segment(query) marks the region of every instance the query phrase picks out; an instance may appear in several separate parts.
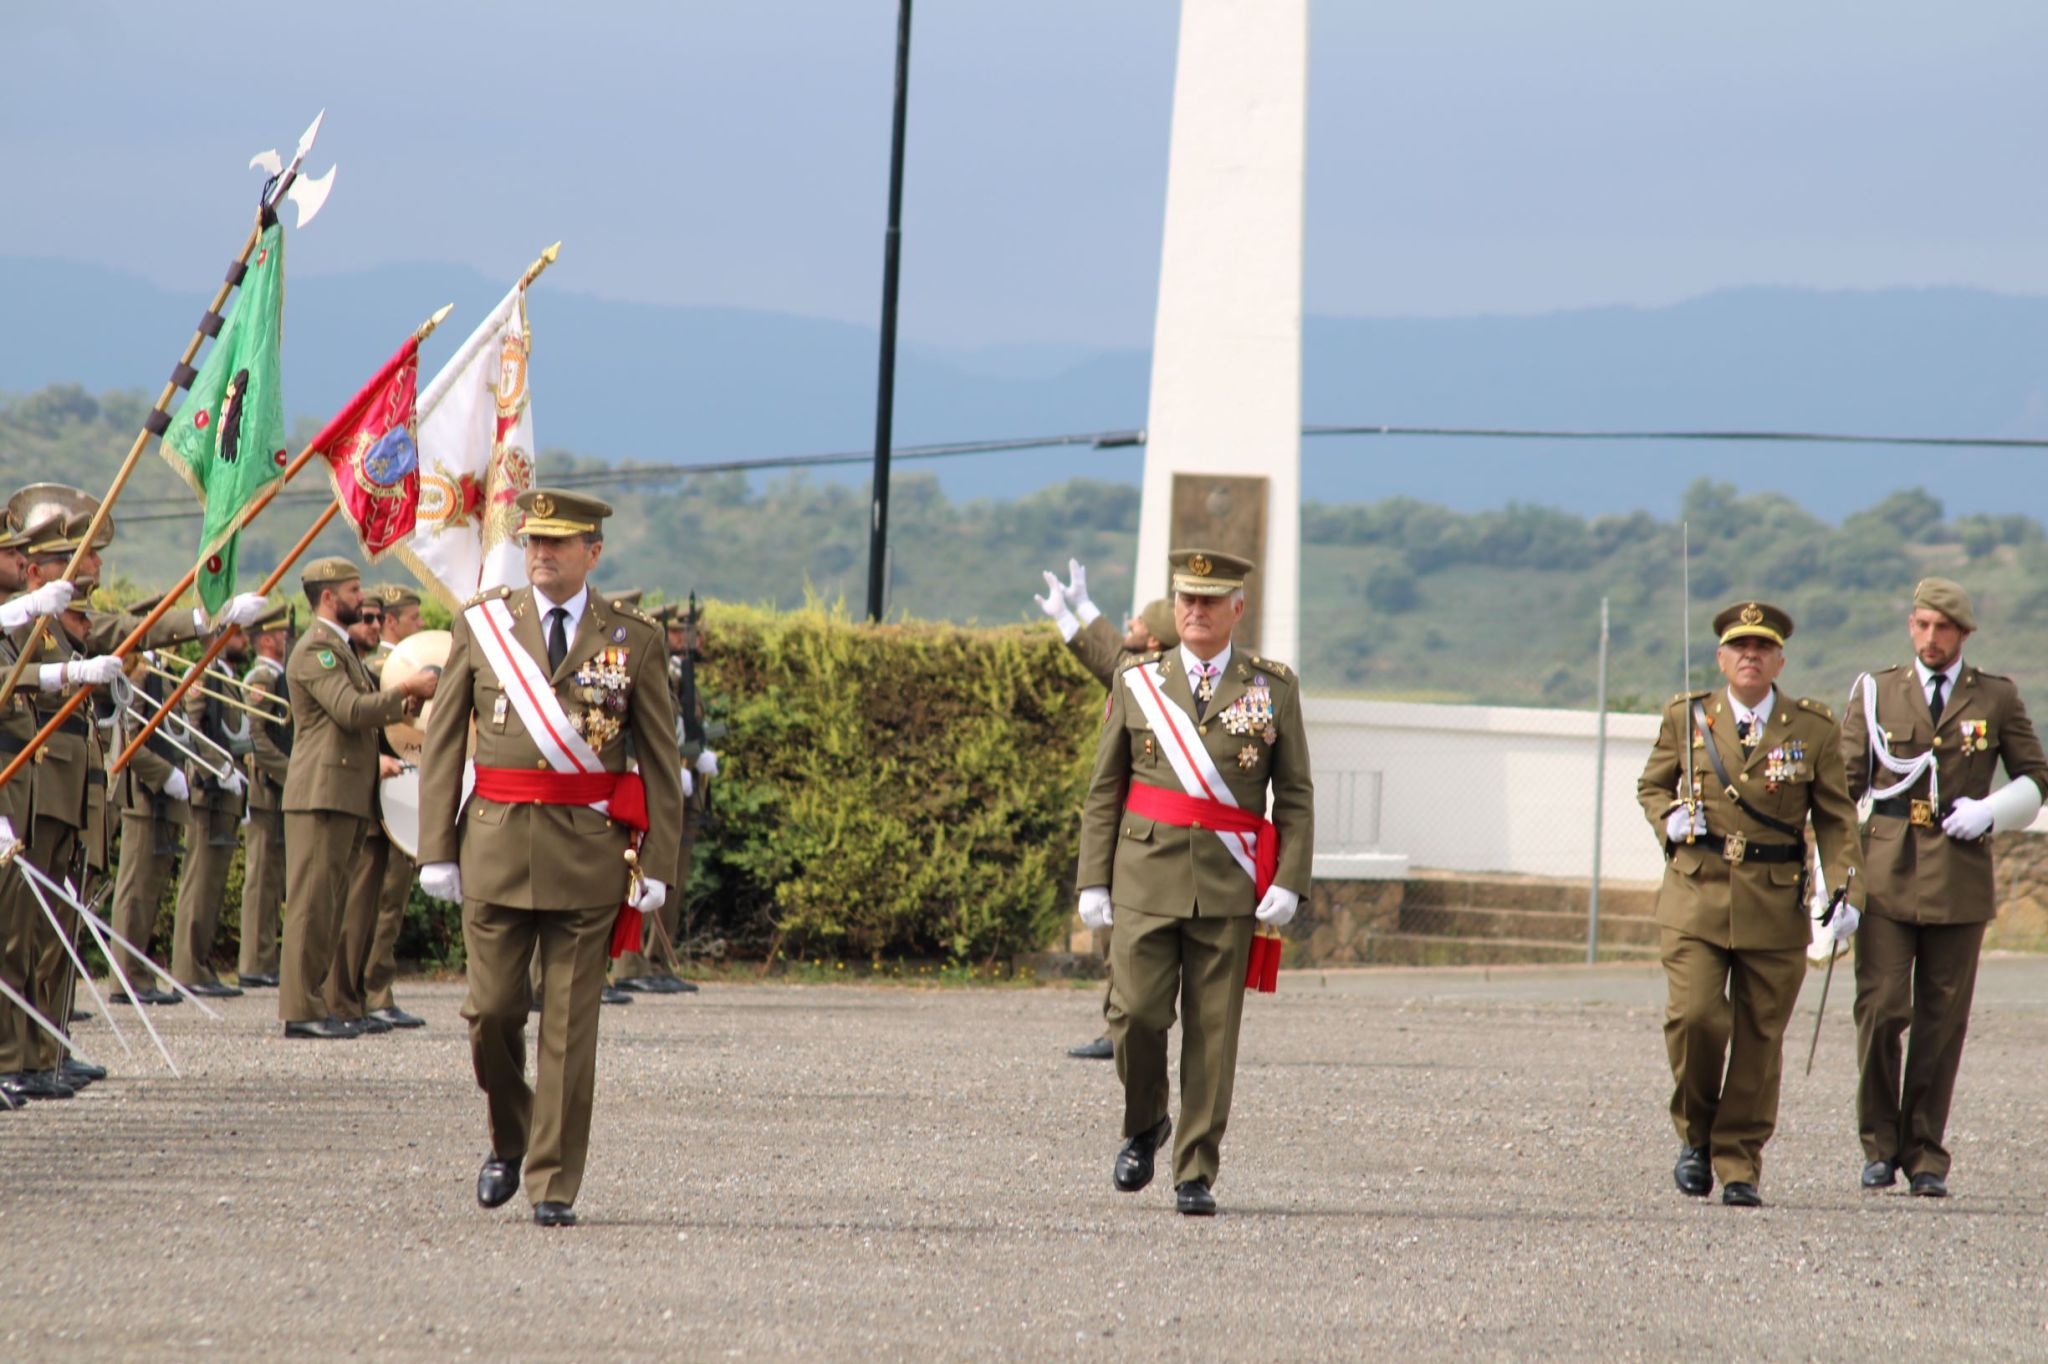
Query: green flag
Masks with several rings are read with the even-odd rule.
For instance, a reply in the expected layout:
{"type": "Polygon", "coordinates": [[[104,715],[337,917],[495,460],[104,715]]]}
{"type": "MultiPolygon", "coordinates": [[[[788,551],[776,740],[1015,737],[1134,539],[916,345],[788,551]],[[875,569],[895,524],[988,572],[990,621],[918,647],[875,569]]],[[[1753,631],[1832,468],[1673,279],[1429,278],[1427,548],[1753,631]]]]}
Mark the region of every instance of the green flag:
{"type": "Polygon", "coordinates": [[[235,592],[237,539],[249,505],[263,488],[281,475],[287,460],[279,365],[283,292],[283,231],[275,222],[265,230],[221,332],[162,441],[162,455],[193,488],[205,506],[198,581],[201,600],[211,614],[235,592]]]}

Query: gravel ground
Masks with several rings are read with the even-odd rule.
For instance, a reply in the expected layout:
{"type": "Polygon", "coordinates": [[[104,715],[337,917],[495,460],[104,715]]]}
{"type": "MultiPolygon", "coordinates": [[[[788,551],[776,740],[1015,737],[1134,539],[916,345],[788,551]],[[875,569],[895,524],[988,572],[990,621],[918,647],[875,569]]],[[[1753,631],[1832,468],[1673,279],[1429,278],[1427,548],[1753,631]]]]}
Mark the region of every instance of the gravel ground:
{"type": "Polygon", "coordinates": [[[117,1074],[79,1098],[0,1116],[1,1357],[12,1359],[581,1359],[811,1357],[1258,1358],[1423,1357],[2041,1358],[2048,1353],[2048,958],[1987,960],[1950,1142],[1957,1158],[1948,1202],[1858,1192],[1848,974],[1838,971],[1814,1077],[1799,1074],[1820,980],[1808,981],[1758,1212],[1687,1200],[1673,1190],[1658,974],[1642,967],[1297,973],[1250,1003],[1216,1220],[1177,1218],[1166,1177],[1134,1197],[1110,1188],[1120,1100],[1111,1065],[1064,1058],[1097,1024],[1090,991],[727,986],[605,1011],[594,1148],[574,1231],[535,1229],[522,1199],[488,1214],[472,1201],[484,1130],[452,984],[412,983],[400,995],[429,1028],[346,1043],[283,1042],[268,992],[228,1003],[218,1024],[183,1006],[154,1013],[186,1072],[181,1080],[122,1058],[101,1021],[80,1036],[117,1074]]]}

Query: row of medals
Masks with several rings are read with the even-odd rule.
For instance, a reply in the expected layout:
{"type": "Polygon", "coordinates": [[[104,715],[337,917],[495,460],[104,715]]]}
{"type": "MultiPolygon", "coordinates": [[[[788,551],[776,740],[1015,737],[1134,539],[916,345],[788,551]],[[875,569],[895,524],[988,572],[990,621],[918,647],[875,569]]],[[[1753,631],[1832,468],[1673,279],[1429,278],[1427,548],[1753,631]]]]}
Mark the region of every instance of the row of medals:
{"type": "Polygon", "coordinates": [[[594,748],[601,748],[619,733],[629,701],[628,648],[620,646],[605,648],[577,669],[570,679],[574,696],[586,707],[571,716],[572,727],[594,748]]]}
{"type": "MultiPolygon", "coordinates": [[[[1257,732],[1267,745],[1275,744],[1279,736],[1275,723],[1275,707],[1265,674],[1258,674],[1244,694],[1218,717],[1219,722],[1228,734],[1243,737],[1257,732]]],[[[1241,768],[1249,770],[1257,765],[1262,751],[1257,744],[1247,744],[1239,751],[1238,761],[1241,768]]]]}

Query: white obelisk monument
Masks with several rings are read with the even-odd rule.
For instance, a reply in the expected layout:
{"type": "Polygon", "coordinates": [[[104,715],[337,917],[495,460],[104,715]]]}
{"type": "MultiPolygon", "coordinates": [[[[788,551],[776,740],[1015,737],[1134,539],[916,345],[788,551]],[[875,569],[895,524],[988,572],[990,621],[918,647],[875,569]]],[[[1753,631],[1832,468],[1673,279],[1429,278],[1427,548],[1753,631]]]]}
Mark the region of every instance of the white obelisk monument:
{"type": "Polygon", "coordinates": [[[1250,555],[1259,566],[1248,589],[1247,647],[1292,665],[1299,662],[1301,337],[1308,16],[1308,0],[1182,0],[1135,584],[1137,606],[1167,593],[1169,550],[1182,544],[1250,555]]]}

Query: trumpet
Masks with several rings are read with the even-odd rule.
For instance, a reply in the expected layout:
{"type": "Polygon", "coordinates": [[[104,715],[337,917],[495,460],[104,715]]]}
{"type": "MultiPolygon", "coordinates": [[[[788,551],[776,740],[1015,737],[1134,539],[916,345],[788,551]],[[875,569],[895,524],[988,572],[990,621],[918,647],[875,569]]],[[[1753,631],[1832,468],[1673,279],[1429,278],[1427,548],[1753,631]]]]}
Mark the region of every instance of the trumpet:
{"type": "MultiPolygon", "coordinates": [[[[198,729],[180,712],[173,710],[166,715],[157,732],[168,744],[219,784],[229,783],[238,769],[233,755],[198,729]]],[[[137,701],[154,701],[125,679],[116,683],[117,703],[122,714],[138,728],[149,723],[155,717],[137,701]]]]}
{"type": "MultiPolygon", "coordinates": [[[[210,673],[206,681],[196,684],[191,690],[271,724],[289,724],[292,717],[288,699],[274,693],[259,691],[240,679],[226,675],[210,673]],[[208,684],[216,682],[231,689],[239,695],[232,695],[208,684]]],[[[176,684],[182,683],[194,665],[176,655],[145,656],[139,670],[176,684]],[[178,670],[165,666],[165,662],[175,662],[178,670]]]]}

